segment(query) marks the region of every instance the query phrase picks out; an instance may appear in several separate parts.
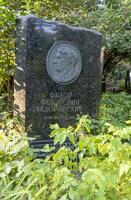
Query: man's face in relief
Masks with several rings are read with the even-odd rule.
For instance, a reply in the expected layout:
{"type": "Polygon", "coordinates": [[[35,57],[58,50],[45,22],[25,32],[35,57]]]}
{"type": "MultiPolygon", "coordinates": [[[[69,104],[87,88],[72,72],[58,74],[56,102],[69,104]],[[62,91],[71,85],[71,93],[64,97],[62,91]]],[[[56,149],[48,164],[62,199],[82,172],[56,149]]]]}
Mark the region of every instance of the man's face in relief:
{"type": "Polygon", "coordinates": [[[59,72],[63,72],[67,70],[68,70],[69,66],[70,68],[72,64],[72,55],[73,57],[72,53],[69,48],[62,48],[62,47],[58,49],[57,52],[56,56],[53,63],[56,71],[59,72]]]}

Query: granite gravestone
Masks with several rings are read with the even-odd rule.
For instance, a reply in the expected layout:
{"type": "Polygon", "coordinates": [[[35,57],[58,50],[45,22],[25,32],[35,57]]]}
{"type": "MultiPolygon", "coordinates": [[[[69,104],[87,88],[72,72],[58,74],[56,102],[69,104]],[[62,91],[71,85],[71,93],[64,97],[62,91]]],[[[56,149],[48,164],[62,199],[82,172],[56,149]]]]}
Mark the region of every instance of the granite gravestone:
{"type": "Polygon", "coordinates": [[[16,43],[16,65],[17,63],[15,78],[15,112],[23,115],[25,122],[25,127],[32,126],[28,133],[29,136],[35,136],[39,142],[44,143],[49,142],[49,128],[50,124],[58,123],[61,127],[74,124],[78,113],[79,115],[88,114],[93,117],[97,115],[98,111],[100,95],[102,65],[101,61],[102,45],[102,35],[95,31],[82,28],[67,26],[57,22],[44,21],[32,15],[17,18],[16,43]]]}

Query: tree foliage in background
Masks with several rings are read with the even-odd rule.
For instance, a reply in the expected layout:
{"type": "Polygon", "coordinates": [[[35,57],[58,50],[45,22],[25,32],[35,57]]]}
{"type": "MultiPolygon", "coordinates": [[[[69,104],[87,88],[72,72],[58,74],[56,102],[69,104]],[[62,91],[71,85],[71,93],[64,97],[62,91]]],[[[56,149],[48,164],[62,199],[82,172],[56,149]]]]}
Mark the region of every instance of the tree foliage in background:
{"type": "Polygon", "coordinates": [[[106,120],[106,122],[110,123],[116,127],[125,127],[126,125],[125,121],[127,121],[131,119],[131,95],[127,95],[127,94],[123,92],[114,94],[115,93],[108,93],[108,92],[103,95],[102,94],[100,108],[99,119],[101,122],[101,124],[103,120],[106,120]]]}
{"type": "Polygon", "coordinates": [[[14,60],[15,46],[14,48],[15,40],[15,20],[18,16],[27,14],[31,13],[36,15],[44,19],[49,19],[58,20],[68,24],[72,24],[78,26],[89,28],[102,32],[105,38],[105,42],[106,46],[105,54],[104,71],[105,76],[112,66],[119,62],[119,60],[127,58],[129,60],[131,53],[131,25],[131,5],[130,0],[85,0],[49,0],[0,0],[0,28],[1,26],[0,39],[1,42],[0,47],[0,91],[4,89],[9,91],[10,81],[10,76],[13,75],[14,67],[14,60]]]}

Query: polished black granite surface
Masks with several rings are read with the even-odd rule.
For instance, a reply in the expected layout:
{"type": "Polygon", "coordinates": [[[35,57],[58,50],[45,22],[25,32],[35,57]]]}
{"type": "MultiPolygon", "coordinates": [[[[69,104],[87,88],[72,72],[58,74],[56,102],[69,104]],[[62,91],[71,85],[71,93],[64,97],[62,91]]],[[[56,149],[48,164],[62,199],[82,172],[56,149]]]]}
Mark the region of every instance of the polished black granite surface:
{"type": "Polygon", "coordinates": [[[75,124],[77,115],[89,114],[90,116],[94,117],[98,114],[99,102],[100,98],[101,76],[102,66],[101,62],[102,36],[100,33],[90,30],[82,28],[72,27],[56,22],[48,21],[44,21],[32,15],[17,18],[16,43],[16,63],[17,65],[15,77],[15,101],[14,103],[15,111],[23,116],[25,120],[25,128],[32,126],[28,131],[28,135],[37,137],[40,140],[49,140],[49,128],[50,124],[58,123],[62,127],[75,124]],[[64,76],[58,68],[64,64],[59,65],[58,65],[64,57],[66,59],[63,64],[68,63],[69,67],[74,65],[75,75],[64,76]],[[49,53],[53,45],[61,43],[63,48],[57,46],[52,50],[54,51],[50,57],[49,53]],[[47,58],[54,64],[48,64],[51,70],[48,74],[47,64],[47,58]],[[64,44],[71,44],[66,46],[67,55],[63,54],[65,53],[64,44]],[[68,48],[72,55],[72,58],[68,54],[68,48]],[[56,75],[54,71],[56,68],[56,75]],[[55,75],[57,80],[55,82],[55,75]]]}

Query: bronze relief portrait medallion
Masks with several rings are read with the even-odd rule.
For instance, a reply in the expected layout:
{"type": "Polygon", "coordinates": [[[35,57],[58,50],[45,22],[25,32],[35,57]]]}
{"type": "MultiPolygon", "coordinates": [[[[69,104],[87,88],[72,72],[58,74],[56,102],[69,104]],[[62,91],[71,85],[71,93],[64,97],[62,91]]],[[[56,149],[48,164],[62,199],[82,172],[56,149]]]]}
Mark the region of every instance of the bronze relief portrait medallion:
{"type": "Polygon", "coordinates": [[[70,42],[62,41],[54,44],[50,49],[47,55],[46,62],[47,72],[51,79],[57,83],[65,85],[72,83],[77,79],[80,74],[82,66],[82,60],[80,52],[77,46],[70,42]]]}

